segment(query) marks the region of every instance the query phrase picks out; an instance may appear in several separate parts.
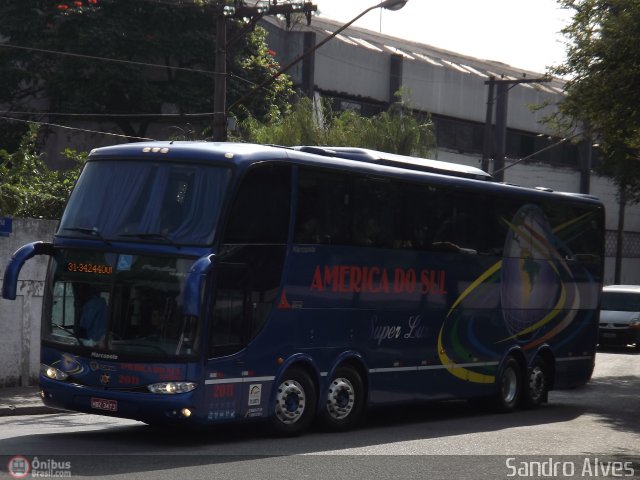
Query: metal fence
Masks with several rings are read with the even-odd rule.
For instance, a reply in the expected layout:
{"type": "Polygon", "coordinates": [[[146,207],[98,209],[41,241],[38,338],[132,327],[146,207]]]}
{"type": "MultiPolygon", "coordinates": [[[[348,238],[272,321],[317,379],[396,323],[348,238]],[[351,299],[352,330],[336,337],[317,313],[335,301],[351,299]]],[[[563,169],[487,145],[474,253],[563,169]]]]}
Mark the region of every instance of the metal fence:
{"type": "MultiPolygon", "coordinates": [[[[626,231],[623,233],[622,256],[624,258],[640,258],[640,232],[630,232],[626,231]]],[[[616,257],[617,231],[613,230],[607,230],[605,233],[605,256],[610,257],[616,257]]]]}

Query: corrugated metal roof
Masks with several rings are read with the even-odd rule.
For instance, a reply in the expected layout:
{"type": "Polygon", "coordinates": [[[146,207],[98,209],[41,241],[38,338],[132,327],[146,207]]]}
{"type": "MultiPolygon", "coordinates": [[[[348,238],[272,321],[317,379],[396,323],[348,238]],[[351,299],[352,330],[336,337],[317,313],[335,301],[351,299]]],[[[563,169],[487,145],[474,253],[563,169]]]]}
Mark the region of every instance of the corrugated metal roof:
{"type": "MultiPolygon", "coordinates": [[[[426,62],[433,66],[451,68],[461,73],[470,74],[485,78],[492,76],[499,78],[513,79],[542,77],[544,73],[525,70],[496,61],[476,58],[425,44],[406,40],[365,29],[351,26],[343,31],[339,39],[348,43],[347,38],[361,46],[370,50],[381,52],[386,51],[399,54],[410,61],[426,62]]],[[[297,31],[314,31],[323,36],[330,35],[344,25],[340,22],[317,16],[312,19],[312,25],[300,24],[296,25],[292,28],[297,31]]],[[[563,93],[562,89],[565,82],[560,78],[552,78],[551,82],[535,85],[539,90],[556,95],[563,93]]],[[[278,20],[268,16],[263,20],[284,27],[278,20]]],[[[530,84],[519,84],[525,88],[535,88],[530,84]]]]}

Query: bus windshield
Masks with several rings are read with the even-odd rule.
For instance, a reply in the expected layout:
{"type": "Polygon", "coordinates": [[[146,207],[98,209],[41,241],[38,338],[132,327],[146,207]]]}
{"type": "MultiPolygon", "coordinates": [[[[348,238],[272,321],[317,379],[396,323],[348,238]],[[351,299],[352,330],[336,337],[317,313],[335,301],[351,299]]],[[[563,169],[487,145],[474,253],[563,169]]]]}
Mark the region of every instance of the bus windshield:
{"type": "Polygon", "coordinates": [[[73,191],[57,232],[59,236],[86,238],[90,236],[113,240],[132,240],[191,245],[211,244],[231,172],[228,168],[185,163],[175,164],[167,162],[105,161],[90,161],[85,167],[73,191]]]}
{"type": "Polygon", "coordinates": [[[124,356],[145,357],[169,357],[194,355],[198,353],[200,325],[197,318],[186,316],[182,313],[182,296],[186,275],[194,259],[117,254],[91,251],[73,251],[61,250],[52,258],[47,286],[48,292],[44,308],[43,327],[43,340],[65,346],[84,347],[124,356]]]}

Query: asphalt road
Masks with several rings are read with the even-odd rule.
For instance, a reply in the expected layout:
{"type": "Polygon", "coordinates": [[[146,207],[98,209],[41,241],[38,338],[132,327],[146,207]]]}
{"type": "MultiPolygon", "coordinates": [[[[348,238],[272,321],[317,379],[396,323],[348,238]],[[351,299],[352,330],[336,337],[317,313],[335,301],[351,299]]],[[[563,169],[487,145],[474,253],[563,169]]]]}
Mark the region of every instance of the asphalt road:
{"type": "Polygon", "coordinates": [[[439,403],[370,412],[365,424],[357,430],[340,434],[331,434],[316,430],[295,439],[275,439],[259,426],[237,426],[194,433],[158,430],[136,422],[83,414],[59,414],[0,418],[0,475],[9,478],[7,468],[24,465],[17,456],[23,456],[31,468],[28,477],[35,473],[53,476],[128,478],[243,479],[389,478],[403,479],[589,478],[640,478],[640,355],[634,350],[599,351],[594,379],[585,387],[578,390],[551,392],[549,404],[537,410],[494,415],[466,402],[439,403]]]}

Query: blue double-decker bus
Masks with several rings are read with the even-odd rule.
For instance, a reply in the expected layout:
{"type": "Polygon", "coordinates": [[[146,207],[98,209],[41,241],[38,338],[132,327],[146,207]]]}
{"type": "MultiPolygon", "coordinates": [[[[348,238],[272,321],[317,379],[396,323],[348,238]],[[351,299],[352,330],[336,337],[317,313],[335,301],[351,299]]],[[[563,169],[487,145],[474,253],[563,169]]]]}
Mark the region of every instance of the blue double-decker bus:
{"type": "Polygon", "coordinates": [[[93,149],[72,193],[52,242],[29,243],[16,252],[4,274],[3,298],[15,299],[18,274],[25,261],[36,255],[50,256],[43,306],[40,386],[44,404],[61,409],[129,418],[153,424],[200,425],[265,419],[280,434],[300,434],[316,419],[333,431],[353,428],[367,407],[452,398],[488,399],[503,412],[542,404],[551,389],[574,387],[588,382],[594,367],[603,266],[604,207],[594,197],[500,184],[477,168],[353,148],[277,147],[230,143],[152,142],[93,149]]]}

